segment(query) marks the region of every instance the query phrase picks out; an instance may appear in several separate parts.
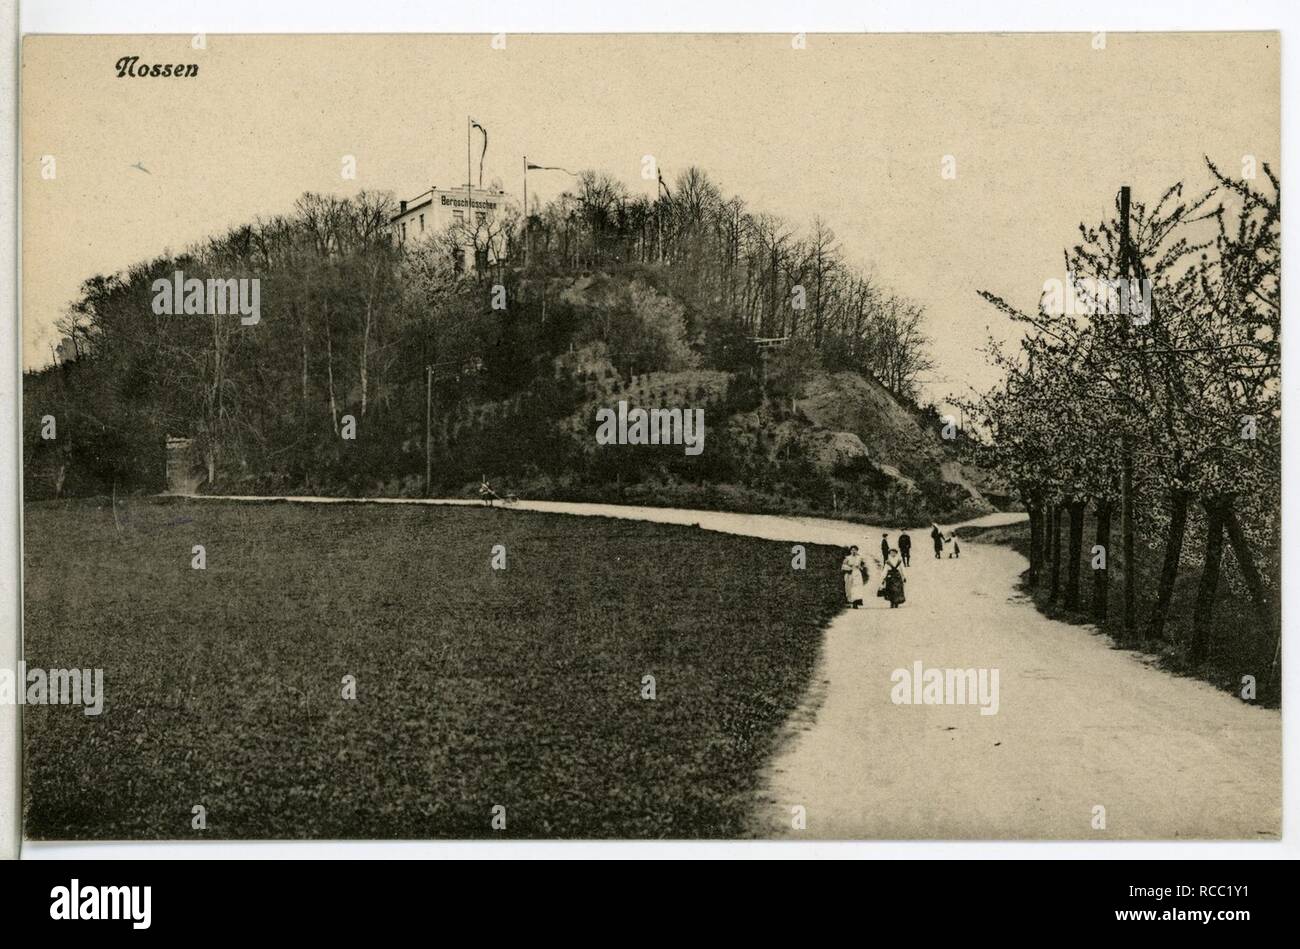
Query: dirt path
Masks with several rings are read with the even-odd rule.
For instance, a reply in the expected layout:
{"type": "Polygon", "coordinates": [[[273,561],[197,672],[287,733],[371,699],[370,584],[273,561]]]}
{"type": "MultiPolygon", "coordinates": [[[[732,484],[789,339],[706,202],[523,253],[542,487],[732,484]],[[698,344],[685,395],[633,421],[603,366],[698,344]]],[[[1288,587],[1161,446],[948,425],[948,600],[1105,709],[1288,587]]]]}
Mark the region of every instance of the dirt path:
{"type": "MultiPolygon", "coordinates": [[[[1148,666],[1132,653],[1113,650],[1099,634],[1044,618],[1013,587],[1026,561],[1005,547],[966,543],[960,560],[934,560],[926,531],[914,531],[915,553],[908,575],[907,603],[896,611],[872,596],[865,609],[841,614],[828,629],[815,685],[769,768],[755,830],[759,836],[886,839],[1274,838],[1281,833],[1281,716],[1277,711],[1254,708],[1197,680],[1178,678],[1148,666]],[[918,660],[925,669],[986,669],[998,672],[998,713],[984,716],[976,704],[894,704],[894,669],[912,670],[918,660]],[[806,828],[792,827],[795,806],[804,808],[806,828]],[[1105,808],[1105,829],[1094,828],[1098,806],[1105,808]]],[[[518,509],[675,523],[783,541],[859,546],[878,557],[881,528],[821,519],[556,502],[519,502],[518,509]]],[[[990,515],[971,524],[1007,523],[1024,515],[990,515]]],[[[874,564],[869,591],[880,577],[874,564]]],[[[460,501],[374,503],[478,503],[460,501]]]]}
{"type": "Polygon", "coordinates": [[[1007,548],[970,543],[959,560],[914,557],[904,607],[890,611],[882,599],[840,616],[827,632],[817,689],[821,706],[796,717],[785,745],[771,765],[767,800],[760,808],[760,835],[890,839],[1274,838],[1281,833],[1281,716],[1277,711],[1253,708],[1205,684],[1150,668],[1133,654],[1111,649],[1100,635],[1045,618],[1012,589],[1025,560],[1007,548]],[[998,669],[998,712],[982,716],[977,705],[895,705],[891,699],[893,669],[912,670],[919,659],[925,668],[998,669]],[[793,830],[792,806],[806,808],[806,830],[793,830]],[[1105,807],[1105,830],[1093,828],[1094,807],[1105,807]]]}

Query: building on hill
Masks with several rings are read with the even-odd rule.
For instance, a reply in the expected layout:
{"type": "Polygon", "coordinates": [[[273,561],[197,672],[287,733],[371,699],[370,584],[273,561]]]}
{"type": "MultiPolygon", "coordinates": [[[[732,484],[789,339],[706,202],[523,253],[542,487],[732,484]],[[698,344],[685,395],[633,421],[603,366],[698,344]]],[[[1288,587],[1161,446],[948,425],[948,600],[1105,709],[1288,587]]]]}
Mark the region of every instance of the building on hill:
{"type": "Polygon", "coordinates": [[[442,189],[435,186],[411,199],[400,201],[398,212],[390,219],[390,232],[398,246],[413,245],[441,233],[451,233],[455,242],[458,266],[469,271],[502,262],[508,254],[509,226],[515,202],[502,190],[465,187],[442,189]]]}

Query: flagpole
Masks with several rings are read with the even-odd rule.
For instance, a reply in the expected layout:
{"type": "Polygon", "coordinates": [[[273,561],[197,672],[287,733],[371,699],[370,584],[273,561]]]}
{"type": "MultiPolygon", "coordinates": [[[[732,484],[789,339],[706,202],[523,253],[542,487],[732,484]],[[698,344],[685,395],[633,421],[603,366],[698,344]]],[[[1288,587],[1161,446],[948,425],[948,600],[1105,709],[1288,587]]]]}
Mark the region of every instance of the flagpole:
{"type": "Polygon", "coordinates": [[[523,224],[524,238],[524,265],[526,270],[528,260],[528,211],[527,188],[527,180],[528,162],[526,154],[524,157],[523,180],[524,216],[523,224]]]}
{"type": "Polygon", "coordinates": [[[663,179],[661,170],[656,167],[657,180],[656,189],[656,213],[657,233],[658,255],[658,261],[661,265],[663,261],[662,228],[662,203],[661,203],[663,179]]]}
{"type": "MultiPolygon", "coordinates": [[[[464,237],[468,241],[470,233],[469,227],[472,216],[472,160],[471,156],[472,124],[472,117],[467,115],[467,203],[464,216],[464,237]]],[[[463,252],[469,250],[468,245],[463,252]]],[[[470,269],[467,262],[466,270],[470,269]]]]}

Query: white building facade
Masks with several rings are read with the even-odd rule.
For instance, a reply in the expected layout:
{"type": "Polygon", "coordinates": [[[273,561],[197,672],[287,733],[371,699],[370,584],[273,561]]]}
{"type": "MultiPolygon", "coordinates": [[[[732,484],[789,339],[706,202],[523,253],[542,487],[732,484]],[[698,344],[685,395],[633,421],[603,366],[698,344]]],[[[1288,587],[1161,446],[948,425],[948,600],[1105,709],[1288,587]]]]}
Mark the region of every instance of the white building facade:
{"type": "Polygon", "coordinates": [[[468,269],[476,269],[504,260],[507,250],[503,223],[514,204],[504,191],[466,187],[441,189],[436,186],[410,200],[400,202],[398,211],[391,220],[390,227],[394,241],[400,246],[408,246],[422,242],[436,234],[451,232],[461,255],[461,265],[468,269]]]}

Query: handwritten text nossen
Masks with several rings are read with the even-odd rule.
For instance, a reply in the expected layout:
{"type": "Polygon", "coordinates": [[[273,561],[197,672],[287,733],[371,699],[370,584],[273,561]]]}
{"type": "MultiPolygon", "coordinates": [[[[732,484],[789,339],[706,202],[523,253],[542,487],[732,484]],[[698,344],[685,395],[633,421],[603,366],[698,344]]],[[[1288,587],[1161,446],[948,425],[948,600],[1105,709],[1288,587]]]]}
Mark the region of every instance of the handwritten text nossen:
{"type": "Polygon", "coordinates": [[[115,66],[118,78],[132,77],[175,78],[190,78],[197,77],[199,68],[197,64],[139,64],[139,56],[124,56],[118,60],[115,66]]]}

